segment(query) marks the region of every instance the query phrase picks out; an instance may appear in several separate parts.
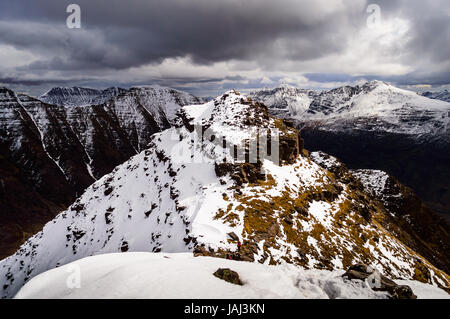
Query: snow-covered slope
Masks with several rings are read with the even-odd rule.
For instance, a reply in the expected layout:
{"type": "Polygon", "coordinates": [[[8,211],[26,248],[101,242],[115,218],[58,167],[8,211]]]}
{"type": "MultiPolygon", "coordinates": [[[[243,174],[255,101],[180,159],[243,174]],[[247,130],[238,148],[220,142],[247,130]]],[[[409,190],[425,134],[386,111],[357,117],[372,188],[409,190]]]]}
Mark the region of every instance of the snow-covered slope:
{"type": "Polygon", "coordinates": [[[40,96],[39,99],[44,102],[49,104],[65,106],[65,107],[82,106],[101,104],[118,95],[128,91],[124,89],[117,87],[111,87],[103,90],[99,90],[90,88],[76,87],[55,87],[40,96]]]}
{"type": "MultiPolygon", "coordinates": [[[[123,254],[108,254],[85,258],[49,271],[34,278],[19,291],[15,298],[80,298],[84,299],[95,298],[144,298],[157,299],[161,298],[204,299],[263,299],[267,298],[334,299],[382,299],[388,297],[387,292],[374,292],[366,282],[346,280],[341,277],[343,271],[307,270],[287,264],[272,266],[207,257],[195,257],[187,253],[125,253],[123,254]],[[238,273],[243,286],[236,285],[223,281],[212,274],[219,268],[228,268],[238,273]],[[80,274],[79,283],[75,277],[80,274]]],[[[418,298],[449,299],[450,295],[437,287],[415,281],[405,280],[400,284],[411,286],[418,298]]]]}
{"type": "MultiPolygon", "coordinates": [[[[20,246],[16,245],[14,251],[3,249],[4,245],[10,245],[12,241],[22,243],[24,238],[28,237],[39,229],[33,220],[42,220],[46,222],[55,216],[63,204],[66,207],[81,194],[83,190],[97,179],[110,172],[117,166],[146,148],[153,134],[169,127],[173,112],[182,105],[198,103],[198,99],[187,93],[163,87],[150,87],[146,88],[134,88],[101,104],[96,105],[67,107],[48,104],[24,94],[18,94],[6,88],[0,88],[0,155],[9,167],[14,167],[15,171],[3,173],[0,177],[8,188],[0,192],[0,214],[3,224],[1,229],[6,234],[0,245],[0,258],[10,255],[20,246]],[[26,188],[31,191],[20,194],[25,200],[16,200],[18,191],[26,188]],[[42,196],[44,203],[36,204],[36,196],[42,196]],[[10,173],[17,177],[6,177],[10,173]],[[30,214],[37,218],[29,218],[30,214]],[[28,207],[34,207],[31,212],[28,207]]],[[[45,223],[38,223],[40,228],[45,223]]]]}
{"type": "Polygon", "coordinates": [[[85,106],[89,106],[106,103],[107,101],[118,103],[117,108],[123,108],[123,112],[129,112],[129,107],[136,108],[140,105],[144,108],[157,120],[158,124],[161,124],[167,120],[171,121],[175,118],[175,114],[181,105],[198,104],[205,101],[201,98],[198,98],[188,93],[174,89],[157,85],[149,85],[145,86],[136,86],[128,90],[117,87],[113,87],[103,90],[99,90],[90,88],[74,87],[67,88],[63,87],[56,87],[51,89],[38,98],[45,103],[56,105],[61,105],[66,107],[85,106]]]}
{"type": "MultiPolygon", "coordinates": [[[[308,91],[308,105],[298,108],[296,100],[305,100],[304,93],[292,89],[287,92],[288,96],[284,98],[287,104],[288,113],[286,116],[297,120],[307,126],[318,127],[323,130],[334,131],[353,130],[358,129],[362,130],[395,133],[400,133],[419,136],[425,134],[431,135],[442,134],[449,135],[449,125],[450,103],[442,101],[429,99],[414,92],[401,89],[380,81],[372,81],[355,87],[347,86],[319,93],[308,91]]],[[[277,96],[281,89],[273,89],[271,96],[265,90],[250,94],[254,99],[264,101],[269,108],[273,108],[276,113],[278,108],[277,96]]]]}
{"type": "Polygon", "coordinates": [[[381,199],[385,190],[387,186],[387,183],[390,177],[386,172],[378,170],[359,169],[361,170],[352,170],[352,174],[362,183],[366,190],[371,193],[378,198],[381,199]]]}
{"type": "Polygon", "coordinates": [[[199,104],[204,103],[203,99],[188,93],[167,87],[163,87],[156,85],[144,86],[132,87],[127,95],[121,100],[121,106],[127,103],[130,105],[141,105],[149,111],[154,116],[158,123],[162,123],[166,119],[171,123],[174,121],[176,112],[179,110],[180,106],[199,104]]]}
{"type": "Polygon", "coordinates": [[[309,107],[316,93],[314,91],[302,89],[286,85],[282,85],[282,86],[272,89],[267,88],[250,93],[248,96],[255,100],[263,103],[271,108],[271,112],[275,115],[280,115],[297,116],[303,114],[309,107]]]}
{"type": "MultiPolygon", "coordinates": [[[[18,94],[5,88],[1,91],[2,95],[0,121],[3,139],[10,147],[11,153],[20,153],[23,141],[27,141],[31,139],[27,134],[30,130],[35,139],[40,140],[39,145],[64,176],[70,180],[78,177],[71,173],[76,165],[70,162],[76,161],[80,162],[80,167],[87,168],[91,177],[100,177],[131,156],[139,152],[147,145],[152,134],[170,127],[175,112],[183,105],[199,103],[199,99],[187,93],[168,88],[156,87],[149,87],[133,88],[103,104],[80,107],[76,106],[69,108],[45,103],[24,94],[18,94]],[[70,153],[66,150],[70,148],[77,148],[70,153]],[[106,164],[109,168],[102,168],[106,164]],[[108,155],[108,159],[103,158],[108,155]]],[[[77,171],[77,175],[84,175],[77,171]]]]}
{"type": "Polygon", "coordinates": [[[359,182],[366,193],[378,202],[378,206],[382,207],[389,213],[377,221],[385,228],[395,233],[397,238],[400,238],[403,243],[433,263],[437,267],[442,269],[448,273],[450,264],[450,227],[442,218],[427,207],[417,196],[411,189],[403,185],[392,176],[383,171],[370,169],[358,169],[348,171],[343,164],[334,157],[322,152],[312,152],[310,158],[315,162],[338,175],[348,172],[359,182]],[[400,225],[401,231],[395,230],[391,227],[394,225],[400,225]]]}
{"type": "Polygon", "coordinates": [[[228,253],[236,253],[236,236],[244,243],[239,254],[242,260],[273,264],[288,262],[307,268],[330,269],[342,269],[356,262],[363,262],[374,266],[392,277],[408,279],[419,278],[435,285],[449,287],[449,277],[396,238],[395,234],[403,231],[394,224],[389,231],[378,222],[389,213],[360,188],[354,178],[345,170],[338,175],[315,163],[303,152],[298,133],[289,123],[270,116],[265,105],[253,102],[233,90],[207,103],[182,107],[175,122],[176,127],[153,135],[149,147],[94,183],[67,209],[46,225],[43,230],[31,238],[12,256],[0,262],[0,285],[3,297],[11,297],[31,278],[45,271],[87,256],[124,251],[173,252],[193,252],[197,255],[223,257],[228,253]],[[279,134],[280,166],[270,153],[260,148],[260,161],[254,164],[238,162],[242,157],[233,155],[234,145],[244,148],[268,129],[273,142],[279,134]],[[208,136],[204,144],[199,143],[203,131],[208,136]]]}
{"type": "Polygon", "coordinates": [[[43,182],[41,175],[49,169],[42,169],[41,161],[50,162],[58,171],[57,175],[61,175],[77,191],[81,191],[95,179],[109,172],[116,166],[146,147],[152,134],[170,127],[169,121],[173,118],[173,114],[180,106],[199,102],[198,99],[186,93],[163,87],[148,87],[144,88],[133,88],[127,92],[116,97],[103,104],[80,107],[76,106],[69,108],[44,103],[32,97],[14,92],[7,89],[2,89],[0,121],[1,139],[8,146],[14,161],[23,161],[27,167],[26,171],[30,171],[31,177],[38,185],[43,182]],[[35,160],[37,150],[43,151],[39,158],[35,160]]]}

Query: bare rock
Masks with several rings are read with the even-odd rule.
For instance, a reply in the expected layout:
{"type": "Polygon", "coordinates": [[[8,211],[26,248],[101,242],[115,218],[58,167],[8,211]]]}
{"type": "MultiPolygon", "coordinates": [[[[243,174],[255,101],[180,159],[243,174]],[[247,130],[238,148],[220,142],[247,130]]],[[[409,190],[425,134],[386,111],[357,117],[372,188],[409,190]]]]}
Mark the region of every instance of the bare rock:
{"type": "Polygon", "coordinates": [[[350,267],[342,277],[349,279],[367,281],[374,291],[384,291],[390,294],[392,299],[417,299],[412,290],[409,286],[403,285],[399,285],[390,279],[380,273],[375,269],[367,265],[361,264],[357,264],[350,267]]]}
{"type": "Polygon", "coordinates": [[[239,239],[239,237],[233,232],[231,232],[227,234],[230,238],[230,239],[234,241],[238,241],[239,239]]]}
{"type": "Polygon", "coordinates": [[[238,273],[234,271],[227,268],[219,268],[213,275],[216,277],[226,281],[233,284],[239,285],[243,285],[243,284],[240,279],[238,273]]]}

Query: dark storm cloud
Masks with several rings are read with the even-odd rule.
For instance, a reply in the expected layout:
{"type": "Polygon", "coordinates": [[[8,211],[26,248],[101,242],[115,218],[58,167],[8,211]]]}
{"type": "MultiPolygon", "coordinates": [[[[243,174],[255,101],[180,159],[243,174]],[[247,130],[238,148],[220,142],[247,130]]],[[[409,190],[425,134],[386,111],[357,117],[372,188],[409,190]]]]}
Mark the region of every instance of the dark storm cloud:
{"type": "Polygon", "coordinates": [[[66,15],[65,6],[70,2],[60,1],[16,1],[12,4],[6,4],[10,9],[2,11],[2,18],[14,23],[4,23],[0,29],[1,41],[22,48],[28,47],[45,52],[53,50],[65,52],[61,59],[33,65],[33,67],[64,68],[63,64],[69,64],[76,69],[84,66],[90,69],[95,62],[99,67],[124,68],[160,61],[165,58],[189,55],[197,63],[205,64],[232,59],[248,59],[274,52],[273,41],[277,39],[289,39],[286,50],[289,58],[298,59],[310,59],[343,49],[345,42],[344,34],[337,32],[339,26],[343,29],[353,14],[352,10],[326,13],[324,4],[311,7],[312,1],[308,1],[309,7],[302,6],[299,1],[214,1],[208,0],[122,1],[114,0],[104,1],[78,0],[82,14],[82,30],[67,30],[65,23],[66,15]],[[48,29],[30,28],[30,24],[24,24],[21,28],[19,22],[48,23],[48,29]],[[301,46],[294,46],[297,38],[301,46]]]}
{"type": "MultiPolygon", "coordinates": [[[[63,79],[24,79],[8,77],[4,77],[4,78],[0,77],[0,84],[5,85],[16,85],[35,86],[39,86],[43,84],[54,84],[69,83],[73,81],[73,79],[69,80],[63,79]]],[[[77,81],[82,81],[82,79],[78,79],[77,81]]]]}
{"type": "MultiPolygon", "coordinates": [[[[190,57],[193,64],[209,66],[216,62],[236,60],[252,63],[264,70],[277,71],[285,61],[302,62],[340,54],[348,48],[348,42],[360,29],[365,27],[367,2],[363,0],[346,1],[252,0],[165,0],[153,1],[131,0],[82,0],[60,1],[43,0],[35,1],[16,0],[3,3],[0,13],[0,43],[35,53],[40,58],[15,68],[18,79],[0,74],[11,81],[35,83],[26,77],[26,73],[55,78],[48,80],[42,77],[42,83],[66,78],[71,79],[90,78],[86,73],[98,75],[107,72],[160,63],[167,58],[190,57]],[[66,27],[66,6],[74,2],[80,5],[82,16],[82,30],[71,30],[66,27]]],[[[425,1],[413,0],[377,0],[383,19],[403,18],[409,22],[408,40],[404,47],[395,47],[382,53],[391,57],[401,55],[400,60],[414,69],[406,74],[383,78],[403,82],[417,82],[450,83],[449,74],[450,52],[448,0],[425,1]]],[[[167,85],[179,85],[189,83],[196,85],[233,85],[233,81],[243,86],[261,85],[261,80],[250,80],[245,82],[243,77],[232,78],[219,74],[209,77],[192,75],[188,77],[168,77],[159,81],[167,85]]],[[[336,82],[361,78],[381,77],[369,73],[356,76],[341,74],[308,74],[307,78],[319,82],[327,80],[336,82]]],[[[355,60],[362,58],[355,53],[355,60]]]]}
{"type": "Polygon", "coordinates": [[[383,76],[370,74],[354,76],[346,74],[313,73],[303,74],[307,79],[314,82],[321,83],[337,82],[340,83],[350,83],[362,80],[370,81],[372,80],[376,80],[392,82],[400,86],[427,84],[438,86],[445,85],[450,83],[450,74],[446,71],[436,72],[418,73],[414,72],[403,75],[397,75],[383,76]]]}

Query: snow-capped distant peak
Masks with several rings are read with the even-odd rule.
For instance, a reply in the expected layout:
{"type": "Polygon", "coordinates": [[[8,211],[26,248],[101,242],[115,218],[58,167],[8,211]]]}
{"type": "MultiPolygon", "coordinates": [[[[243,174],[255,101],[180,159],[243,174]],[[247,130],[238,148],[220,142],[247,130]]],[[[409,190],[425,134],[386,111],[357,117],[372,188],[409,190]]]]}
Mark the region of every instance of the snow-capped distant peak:
{"type": "Polygon", "coordinates": [[[259,91],[251,92],[248,96],[255,100],[263,103],[273,109],[275,115],[290,114],[295,116],[299,116],[307,110],[311,102],[314,91],[301,89],[288,85],[281,85],[273,89],[267,88],[259,91]]]}
{"type": "Polygon", "coordinates": [[[374,80],[355,86],[345,86],[326,91],[317,92],[292,88],[278,88],[271,90],[263,90],[251,93],[251,97],[266,104],[274,114],[292,118],[308,125],[317,126],[319,122],[321,128],[335,131],[356,129],[399,133],[418,136],[426,134],[447,134],[450,109],[450,103],[431,99],[411,91],[401,89],[382,81],[374,80]]]}
{"type": "Polygon", "coordinates": [[[371,88],[380,87],[388,87],[392,86],[388,83],[384,81],[376,80],[372,80],[367,82],[362,85],[364,87],[373,87],[371,88]]]}
{"type": "Polygon", "coordinates": [[[49,104],[59,105],[67,107],[82,106],[88,105],[101,104],[114,97],[122,93],[126,92],[126,90],[118,87],[112,87],[102,90],[95,89],[82,87],[55,87],[46,92],[38,98],[42,101],[49,104]]]}
{"type": "Polygon", "coordinates": [[[141,86],[133,86],[129,91],[118,98],[114,101],[118,108],[124,107],[129,108],[134,108],[137,104],[143,107],[160,123],[166,122],[173,123],[177,112],[180,108],[182,106],[193,104],[199,104],[204,102],[204,100],[186,92],[181,91],[168,87],[156,85],[143,85],[141,86]]]}
{"type": "Polygon", "coordinates": [[[156,90],[163,89],[171,89],[171,88],[159,85],[160,84],[145,84],[143,85],[136,85],[131,87],[130,89],[152,89],[156,90]]]}
{"type": "Polygon", "coordinates": [[[428,91],[421,94],[423,96],[431,99],[442,100],[440,101],[450,102],[450,92],[446,89],[442,91],[428,92],[430,91],[428,91]]]}

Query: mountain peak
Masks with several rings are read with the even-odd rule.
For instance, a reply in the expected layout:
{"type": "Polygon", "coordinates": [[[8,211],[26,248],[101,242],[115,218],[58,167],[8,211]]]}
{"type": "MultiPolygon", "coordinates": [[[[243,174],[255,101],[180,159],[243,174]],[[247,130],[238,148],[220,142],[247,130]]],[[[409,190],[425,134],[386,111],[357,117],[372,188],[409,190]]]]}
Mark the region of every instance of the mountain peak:
{"type": "Polygon", "coordinates": [[[13,91],[6,87],[0,87],[0,93],[3,94],[14,94],[14,91],[13,91]]]}
{"type": "Polygon", "coordinates": [[[225,137],[228,141],[232,141],[236,144],[240,144],[245,140],[253,138],[256,130],[263,128],[270,129],[275,129],[275,119],[269,115],[267,107],[263,103],[256,102],[234,90],[230,90],[203,105],[194,105],[184,107],[181,111],[181,116],[178,120],[179,124],[188,122],[192,125],[205,126],[225,137]]]}
{"type": "Polygon", "coordinates": [[[450,105],[436,99],[446,100],[448,93],[437,95],[430,93],[426,93],[421,96],[411,91],[401,89],[379,80],[373,80],[354,86],[343,86],[331,90],[318,92],[295,89],[282,89],[264,90],[250,93],[251,97],[268,105],[273,115],[295,118],[303,123],[330,125],[333,130],[342,130],[359,128],[364,130],[377,131],[401,132],[410,135],[420,136],[424,134],[441,134],[447,129],[446,120],[450,105]]]}
{"type": "Polygon", "coordinates": [[[361,85],[361,87],[366,88],[373,89],[378,88],[382,88],[393,87],[388,83],[383,81],[377,80],[370,80],[372,81],[367,81],[367,82],[361,85]]]}
{"type": "Polygon", "coordinates": [[[384,81],[378,80],[373,80],[366,82],[366,83],[374,85],[386,85],[390,86],[390,84],[384,81]]]}
{"type": "Polygon", "coordinates": [[[42,97],[54,95],[58,95],[64,93],[73,93],[71,94],[82,92],[99,92],[100,90],[95,89],[91,88],[74,86],[70,87],[69,87],[57,86],[59,87],[54,87],[50,89],[40,96],[42,97]]]}
{"type": "Polygon", "coordinates": [[[290,84],[286,81],[280,81],[279,86],[281,88],[297,88],[297,87],[290,84]]]}
{"type": "Polygon", "coordinates": [[[168,87],[162,86],[158,84],[147,84],[143,85],[136,85],[131,87],[130,90],[145,90],[150,89],[154,90],[161,89],[169,89],[168,87]]]}
{"type": "Polygon", "coordinates": [[[72,87],[56,87],[52,88],[38,98],[42,101],[49,104],[59,105],[69,107],[91,105],[103,103],[112,98],[122,93],[126,92],[126,90],[119,87],[111,87],[103,90],[74,86],[72,87]]]}

